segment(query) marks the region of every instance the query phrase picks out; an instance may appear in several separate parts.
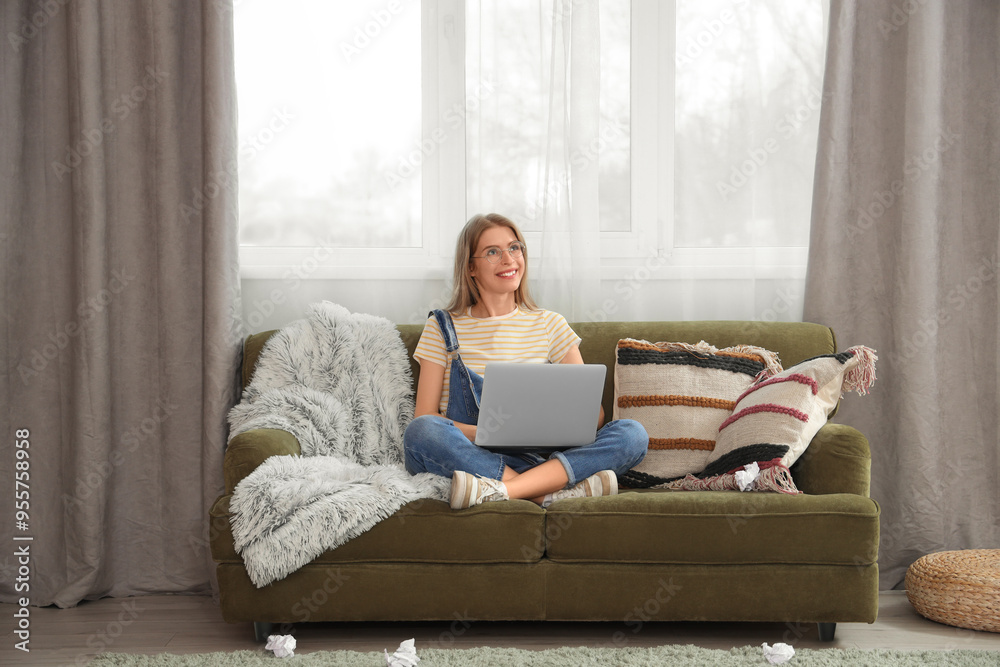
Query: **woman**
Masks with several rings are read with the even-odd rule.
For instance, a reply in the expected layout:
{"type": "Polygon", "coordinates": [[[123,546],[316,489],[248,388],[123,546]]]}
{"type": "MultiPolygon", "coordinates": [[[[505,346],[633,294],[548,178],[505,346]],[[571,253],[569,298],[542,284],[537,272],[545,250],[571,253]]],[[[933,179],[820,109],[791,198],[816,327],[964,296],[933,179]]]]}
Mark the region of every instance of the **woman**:
{"type": "Polygon", "coordinates": [[[617,474],[626,472],[644,459],[649,438],[642,425],[632,420],[615,420],[600,428],[605,416],[601,408],[595,443],[552,453],[499,454],[474,445],[479,400],[465,400],[480,394],[486,361],[584,363],[579,350],[580,339],[561,315],[537,308],[528,291],[526,245],[517,225],[502,215],[475,215],[462,230],[457,243],[452,301],[445,310],[431,312],[413,356],[421,366],[417,389],[415,417],[404,434],[405,465],[409,473],[429,472],[452,478],[451,507],[461,509],[484,502],[514,498],[529,499],[543,506],[563,497],[617,494],[617,474]]]}

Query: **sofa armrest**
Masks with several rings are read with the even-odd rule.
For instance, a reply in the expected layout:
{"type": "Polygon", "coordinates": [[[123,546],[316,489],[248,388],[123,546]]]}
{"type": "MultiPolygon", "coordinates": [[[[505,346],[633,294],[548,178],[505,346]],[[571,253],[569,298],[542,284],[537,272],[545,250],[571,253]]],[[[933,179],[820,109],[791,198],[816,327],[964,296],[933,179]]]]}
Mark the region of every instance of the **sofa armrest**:
{"type": "Polygon", "coordinates": [[[299,441],[289,432],[278,429],[253,429],[239,434],[231,439],[226,449],[224,461],[224,473],[226,494],[232,494],[237,484],[268,458],[277,455],[301,455],[299,441]]]}
{"type": "Polygon", "coordinates": [[[797,487],[805,493],[814,494],[849,493],[868,497],[870,492],[871,458],[868,440],[862,433],[850,426],[839,424],[827,423],[817,433],[804,453],[790,469],[797,487]]]}

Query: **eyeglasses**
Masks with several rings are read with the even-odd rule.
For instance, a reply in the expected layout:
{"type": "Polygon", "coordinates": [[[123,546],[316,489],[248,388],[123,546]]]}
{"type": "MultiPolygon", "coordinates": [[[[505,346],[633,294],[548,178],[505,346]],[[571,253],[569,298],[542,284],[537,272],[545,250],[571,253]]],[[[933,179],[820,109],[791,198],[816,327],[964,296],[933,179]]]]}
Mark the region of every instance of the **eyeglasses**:
{"type": "MultiPolygon", "coordinates": [[[[497,264],[501,260],[503,253],[503,249],[496,246],[492,246],[484,250],[484,256],[472,256],[472,258],[484,258],[492,264],[497,264]]],[[[506,250],[512,258],[520,258],[526,249],[525,243],[517,242],[513,242],[506,250]]]]}

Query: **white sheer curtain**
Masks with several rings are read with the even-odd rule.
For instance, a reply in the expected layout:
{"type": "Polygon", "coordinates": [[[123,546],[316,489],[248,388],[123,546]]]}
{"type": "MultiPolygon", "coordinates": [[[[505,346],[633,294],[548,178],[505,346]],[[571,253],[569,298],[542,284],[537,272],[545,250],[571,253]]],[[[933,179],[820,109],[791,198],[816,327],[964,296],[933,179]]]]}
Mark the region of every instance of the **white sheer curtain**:
{"type": "Polygon", "coordinates": [[[467,90],[489,90],[481,105],[470,106],[467,136],[467,207],[470,212],[498,211],[516,220],[528,236],[534,292],[543,306],[559,311],[572,321],[578,319],[599,296],[600,224],[598,160],[586,159],[588,146],[599,141],[601,68],[600,25],[597,3],[567,3],[555,1],[516,3],[481,0],[467,3],[467,90]]]}
{"type": "Polygon", "coordinates": [[[825,42],[825,3],[773,0],[677,1],[676,88],[676,219],[674,247],[694,249],[757,249],[743,256],[745,262],[781,265],[780,251],[767,255],[770,249],[805,249],[808,245],[813,171],[821,103],[825,42]]]}
{"type": "Polygon", "coordinates": [[[570,319],[801,319],[825,43],[825,3],[778,0],[676,2],[671,71],[657,80],[654,86],[675,88],[659,106],[657,91],[631,89],[652,62],[637,60],[634,45],[649,3],[609,0],[576,2],[472,0],[466,4],[467,91],[484,91],[467,110],[467,206],[469,213],[494,210],[516,219],[528,234],[533,286],[543,306],[560,311],[570,319]],[[659,131],[672,133],[660,158],[673,165],[675,195],[663,216],[651,221],[634,202],[652,193],[635,189],[643,166],[630,151],[649,138],[636,133],[640,114],[654,114],[659,131]],[[645,225],[653,235],[633,234],[645,225]]]}

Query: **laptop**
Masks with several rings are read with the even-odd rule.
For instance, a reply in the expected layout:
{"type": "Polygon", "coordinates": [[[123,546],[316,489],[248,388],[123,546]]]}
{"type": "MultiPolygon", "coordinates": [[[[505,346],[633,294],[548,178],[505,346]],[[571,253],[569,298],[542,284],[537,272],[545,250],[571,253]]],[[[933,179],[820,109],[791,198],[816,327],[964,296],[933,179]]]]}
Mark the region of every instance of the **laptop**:
{"type": "Polygon", "coordinates": [[[491,450],[558,449],[590,444],[595,441],[607,367],[602,364],[564,364],[488,362],[485,370],[475,444],[491,450]]]}

